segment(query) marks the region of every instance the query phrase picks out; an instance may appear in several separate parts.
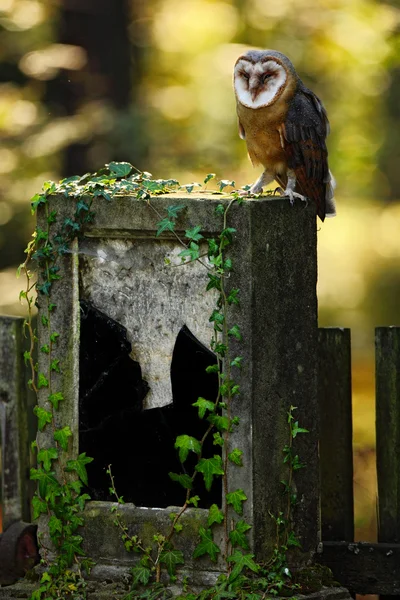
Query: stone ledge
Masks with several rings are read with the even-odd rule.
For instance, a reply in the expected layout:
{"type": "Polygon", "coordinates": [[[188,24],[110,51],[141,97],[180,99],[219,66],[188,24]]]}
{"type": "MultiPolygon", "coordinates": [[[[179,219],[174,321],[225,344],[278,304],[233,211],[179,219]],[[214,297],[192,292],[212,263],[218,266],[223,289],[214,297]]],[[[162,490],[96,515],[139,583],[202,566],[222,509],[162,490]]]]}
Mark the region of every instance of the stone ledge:
{"type": "MultiPolygon", "coordinates": [[[[88,600],[109,600],[116,599],[127,593],[127,588],[115,583],[110,584],[105,581],[101,583],[88,582],[88,600]]],[[[24,600],[29,599],[32,593],[35,589],[34,585],[23,581],[14,585],[6,587],[0,587],[0,600],[24,600]]],[[[309,595],[296,595],[297,600],[301,599],[312,600],[352,600],[348,590],[342,587],[336,588],[328,587],[309,595]]],[[[173,590],[171,598],[177,597],[178,590],[173,590]]],[[[279,600],[280,597],[275,597],[276,600],[279,600]]],[[[288,600],[286,597],[284,600],[288,600]]]]}

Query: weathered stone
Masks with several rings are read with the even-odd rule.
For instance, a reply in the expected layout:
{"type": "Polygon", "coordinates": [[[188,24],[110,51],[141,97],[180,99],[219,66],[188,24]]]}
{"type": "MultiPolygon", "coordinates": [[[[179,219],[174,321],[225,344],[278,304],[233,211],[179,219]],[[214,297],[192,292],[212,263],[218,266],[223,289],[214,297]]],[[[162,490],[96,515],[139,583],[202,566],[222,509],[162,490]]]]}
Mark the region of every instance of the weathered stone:
{"type": "MultiPolygon", "coordinates": [[[[79,246],[81,298],[88,300],[126,328],[132,347],[131,357],[140,363],[144,380],[152,383],[145,399],[145,408],[164,406],[172,402],[170,370],[173,351],[178,333],[184,325],[203,343],[208,347],[211,339],[213,328],[207,317],[214,309],[216,294],[205,291],[208,280],[206,267],[196,261],[184,267],[178,255],[182,248],[176,240],[132,239],[123,240],[119,239],[93,238],[84,240],[79,246]]],[[[204,243],[201,249],[202,254],[208,252],[204,243]]]]}
{"type": "MultiPolygon", "coordinates": [[[[120,598],[127,590],[123,584],[113,583],[107,583],[107,578],[102,581],[93,585],[89,582],[88,591],[88,600],[110,600],[120,598]]],[[[318,592],[306,596],[301,594],[296,594],[296,599],[319,600],[351,600],[352,597],[347,590],[341,587],[336,587],[332,588],[324,588],[318,592]]],[[[6,588],[0,588],[0,600],[25,600],[30,597],[35,588],[34,585],[23,582],[6,588]]],[[[174,587],[171,589],[172,593],[172,597],[177,597],[180,593],[178,589],[174,587]]],[[[276,600],[279,600],[284,597],[276,596],[276,600]]]]}
{"type": "MultiPolygon", "coordinates": [[[[227,285],[240,289],[240,307],[231,306],[228,323],[239,325],[244,341],[232,343],[231,357],[243,356],[244,369],[233,374],[241,387],[240,397],[234,400],[233,413],[241,418],[240,425],[231,436],[231,446],[244,449],[244,468],[231,466],[228,475],[228,491],[243,489],[248,499],[244,506],[245,517],[252,526],[251,548],[259,560],[268,559],[275,543],[275,524],[271,517],[287,506],[280,481],[287,478],[282,449],[290,441],[286,415],[292,404],[298,408],[295,417],[310,433],[296,437],[295,450],[308,467],[294,473],[298,499],[293,518],[294,527],[303,547],[303,555],[297,558],[298,562],[310,560],[319,542],[317,382],[316,226],[314,208],[298,201],[292,207],[287,199],[259,199],[232,205],[228,217],[228,225],[235,228],[234,242],[229,251],[234,267],[227,285]]],[[[78,253],[83,249],[81,284],[80,292],[127,327],[134,354],[146,363],[148,384],[154,393],[150,401],[165,405],[171,401],[168,378],[160,369],[161,364],[168,369],[173,341],[183,323],[190,321],[196,335],[207,341],[212,294],[207,297],[199,289],[207,280],[206,269],[198,265],[167,267],[162,263],[165,253],[174,259],[181,247],[171,232],[165,232],[159,240],[154,239],[158,218],[145,202],[122,196],[112,203],[96,198],[94,223],[89,225],[84,240],[74,246],[73,253],[63,259],[60,273],[63,279],[54,283],[53,298],[57,305],[51,323],[51,330],[61,333],[56,351],[62,366],[62,374],[54,374],[53,388],[63,393],[65,399],[56,415],[57,424],[70,426],[74,435],[69,454],[74,459],[78,453],[79,357],[79,316],[78,253]],[[164,355],[153,362],[152,353],[164,355]],[[144,268],[145,276],[135,271],[144,268]]],[[[186,229],[200,224],[205,237],[217,236],[223,227],[222,217],[215,215],[215,207],[230,200],[213,195],[197,197],[172,194],[151,199],[151,203],[161,215],[169,205],[184,204],[185,208],[177,221],[177,233],[182,236],[186,229]]],[[[51,198],[51,207],[62,221],[73,212],[73,203],[62,198],[51,198]]],[[[105,544],[96,559],[105,564],[114,561],[114,548],[105,544]]],[[[52,443],[51,428],[39,435],[41,448],[52,443]]],[[[125,505],[126,517],[134,520],[138,510],[131,505],[125,505]]],[[[40,343],[45,343],[48,333],[45,327],[40,328],[40,343]]],[[[47,407],[47,391],[41,389],[40,403],[47,407]]],[[[46,355],[42,355],[40,368],[46,373],[46,355]]],[[[96,510],[92,503],[87,514],[96,510]]]]}
{"type": "Polygon", "coordinates": [[[32,404],[28,401],[23,354],[25,348],[23,327],[24,319],[17,317],[0,316],[0,414],[2,457],[2,492],[0,497],[3,504],[3,530],[16,521],[30,521],[29,459],[30,455],[29,413],[32,409],[32,404]]]}

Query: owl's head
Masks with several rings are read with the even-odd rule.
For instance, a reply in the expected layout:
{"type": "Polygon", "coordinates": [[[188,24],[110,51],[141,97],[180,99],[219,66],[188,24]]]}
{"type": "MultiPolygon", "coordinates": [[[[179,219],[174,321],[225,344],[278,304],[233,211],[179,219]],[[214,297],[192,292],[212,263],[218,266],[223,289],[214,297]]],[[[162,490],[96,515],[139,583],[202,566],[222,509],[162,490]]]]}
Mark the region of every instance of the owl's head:
{"type": "Polygon", "coordinates": [[[272,50],[250,50],[238,58],[235,64],[234,71],[234,86],[236,97],[240,103],[249,108],[255,109],[268,106],[271,104],[280,96],[287,85],[289,80],[297,79],[297,74],[291,62],[286,56],[279,52],[272,50]]]}

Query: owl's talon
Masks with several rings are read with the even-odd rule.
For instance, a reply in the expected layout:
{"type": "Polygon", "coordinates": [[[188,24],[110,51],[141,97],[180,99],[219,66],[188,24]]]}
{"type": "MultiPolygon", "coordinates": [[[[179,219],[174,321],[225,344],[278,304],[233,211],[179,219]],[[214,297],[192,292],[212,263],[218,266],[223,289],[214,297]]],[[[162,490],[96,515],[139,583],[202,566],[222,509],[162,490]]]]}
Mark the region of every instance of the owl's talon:
{"type": "Polygon", "coordinates": [[[296,192],[289,188],[286,188],[283,193],[283,196],[288,196],[290,200],[290,204],[293,206],[295,197],[296,198],[300,198],[299,199],[304,202],[308,205],[308,199],[304,196],[296,192]]]}

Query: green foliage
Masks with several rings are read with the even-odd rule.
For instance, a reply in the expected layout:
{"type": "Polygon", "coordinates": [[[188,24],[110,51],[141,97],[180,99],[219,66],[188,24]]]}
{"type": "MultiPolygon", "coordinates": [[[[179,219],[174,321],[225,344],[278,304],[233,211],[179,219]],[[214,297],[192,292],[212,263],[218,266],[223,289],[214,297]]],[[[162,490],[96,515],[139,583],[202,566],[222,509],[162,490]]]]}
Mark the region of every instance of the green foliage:
{"type": "Polygon", "coordinates": [[[192,477],[186,474],[178,474],[170,472],[169,477],[174,481],[176,481],[181,484],[183,488],[190,490],[193,486],[193,482],[192,477]]]}
{"type": "Polygon", "coordinates": [[[200,527],[199,531],[200,541],[196,547],[193,555],[194,559],[204,555],[208,555],[213,562],[216,562],[217,556],[221,551],[218,545],[213,541],[213,537],[211,529],[205,529],[204,527],[200,527]]]}
{"type": "Polygon", "coordinates": [[[224,518],[224,514],[215,503],[210,507],[207,522],[208,527],[211,527],[214,523],[219,524],[223,522],[224,518]]]}
{"type": "Polygon", "coordinates": [[[184,564],[184,557],[182,552],[177,550],[171,549],[161,551],[159,559],[161,563],[165,564],[167,571],[170,576],[173,576],[175,573],[177,565],[184,564]]]}
{"type": "Polygon", "coordinates": [[[223,463],[220,455],[215,455],[211,458],[201,458],[195,467],[198,472],[202,473],[204,480],[206,489],[209,491],[211,488],[212,483],[215,476],[224,474],[223,463]]]}
{"type": "Polygon", "coordinates": [[[215,410],[215,403],[205,399],[206,398],[199,397],[196,402],[191,405],[199,408],[198,409],[199,418],[203,419],[207,411],[212,412],[215,410]]]}
{"type": "Polygon", "coordinates": [[[201,449],[201,444],[198,440],[193,437],[186,435],[181,435],[176,438],[175,444],[175,448],[179,450],[179,458],[182,464],[184,463],[190,451],[200,455],[201,449]]]}
{"type": "Polygon", "coordinates": [[[234,491],[226,494],[226,501],[228,505],[232,505],[233,508],[237,514],[242,515],[243,511],[243,503],[248,499],[243,490],[238,489],[234,491]]]}

